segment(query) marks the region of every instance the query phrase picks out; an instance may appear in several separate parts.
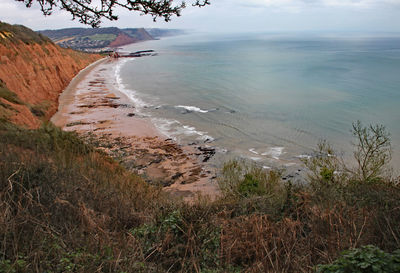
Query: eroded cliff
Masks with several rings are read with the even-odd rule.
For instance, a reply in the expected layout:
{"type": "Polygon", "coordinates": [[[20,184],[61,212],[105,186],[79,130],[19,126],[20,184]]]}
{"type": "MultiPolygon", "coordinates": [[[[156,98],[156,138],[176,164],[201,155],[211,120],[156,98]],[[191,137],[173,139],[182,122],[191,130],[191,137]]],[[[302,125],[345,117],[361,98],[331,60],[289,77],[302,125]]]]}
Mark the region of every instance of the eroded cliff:
{"type": "Polygon", "coordinates": [[[61,48],[53,43],[48,39],[25,28],[21,30],[22,26],[13,26],[0,22],[0,113],[0,117],[6,118],[20,125],[24,125],[30,128],[37,128],[40,124],[40,119],[48,119],[56,112],[58,103],[58,98],[63,89],[67,86],[70,81],[80,70],[101,57],[100,55],[89,54],[61,48]],[[10,95],[15,98],[15,100],[10,99],[10,95]]]}

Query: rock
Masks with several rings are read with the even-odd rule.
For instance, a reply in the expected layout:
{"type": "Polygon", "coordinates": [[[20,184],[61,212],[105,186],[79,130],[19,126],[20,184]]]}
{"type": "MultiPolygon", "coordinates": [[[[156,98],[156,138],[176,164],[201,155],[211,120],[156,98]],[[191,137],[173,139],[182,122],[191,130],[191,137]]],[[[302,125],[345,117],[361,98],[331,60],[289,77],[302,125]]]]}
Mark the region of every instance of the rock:
{"type": "Polygon", "coordinates": [[[172,179],[170,180],[175,180],[183,176],[183,173],[178,172],[170,178],[172,179]]]}
{"type": "Polygon", "coordinates": [[[161,162],[163,160],[160,158],[161,157],[157,158],[151,161],[152,162],[148,165],[152,164],[156,164],[161,162]]]}

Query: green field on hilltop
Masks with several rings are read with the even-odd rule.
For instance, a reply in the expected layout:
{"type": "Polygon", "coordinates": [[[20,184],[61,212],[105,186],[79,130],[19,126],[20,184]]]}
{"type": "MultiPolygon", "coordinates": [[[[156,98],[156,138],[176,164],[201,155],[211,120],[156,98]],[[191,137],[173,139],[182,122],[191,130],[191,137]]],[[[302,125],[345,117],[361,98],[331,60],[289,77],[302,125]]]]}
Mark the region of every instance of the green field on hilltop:
{"type": "Polygon", "coordinates": [[[101,41],[111,41],[113,40],[118,36],[114,34],[93,34],[95,35],[85,36],[81,37],[84,38],[88,38],[92,40],[101,41]]]}

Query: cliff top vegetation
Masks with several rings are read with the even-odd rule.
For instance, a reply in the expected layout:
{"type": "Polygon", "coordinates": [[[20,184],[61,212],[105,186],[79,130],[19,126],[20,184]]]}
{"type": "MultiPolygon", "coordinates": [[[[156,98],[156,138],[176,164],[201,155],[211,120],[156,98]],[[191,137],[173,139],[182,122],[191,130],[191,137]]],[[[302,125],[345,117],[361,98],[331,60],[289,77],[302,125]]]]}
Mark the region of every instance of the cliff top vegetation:
{"type": "Polygon", "coordinates": [[[32,43],[40,43],[38,44],[47,43],[52,43],[51,39],[24,26],[20,25],[11,25],[7,23],[3,22],[0,21],[0,43],[4,43],[8,41],[14,42],[21,41],[27,44],[32,43]]]}

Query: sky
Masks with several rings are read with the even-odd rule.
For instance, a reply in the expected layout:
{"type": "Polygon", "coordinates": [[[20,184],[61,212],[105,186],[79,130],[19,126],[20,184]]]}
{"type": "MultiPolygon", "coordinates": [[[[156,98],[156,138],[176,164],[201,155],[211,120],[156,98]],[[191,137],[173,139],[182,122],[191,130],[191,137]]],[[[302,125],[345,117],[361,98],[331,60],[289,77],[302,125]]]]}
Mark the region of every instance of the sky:
{"type": "MultiPolygon", "coordinates": [[[[119,20],[111,22],[104,20],[101,26],[106,27],[114,26],[118,27],[173,28],[185,29],[203,32],[300,32],[304,31],[327,32],[400,32],[400,0],[211,0],[211,5],[203,8],[191,7],[188,0],[188,7],[183,12],[181,17],[174,17],[171,22],[166,23],[160,18],[155,24],[150,16],[142,16],[137,13],[124,10],[117,10],[115,14],[119,15],[119,20]]],[[[87,27],[76,20],[72,21],[72,16],[65,11],[55,10],[51,16],[43,17],[36,2],[31,8],[26,8],[23,3],[12,0],[0,0],[0,20],[6,22],[14,24],[22,24],[35,30],[52,29],[72,27],[87,27]]]]}

